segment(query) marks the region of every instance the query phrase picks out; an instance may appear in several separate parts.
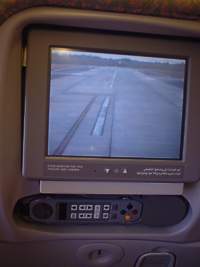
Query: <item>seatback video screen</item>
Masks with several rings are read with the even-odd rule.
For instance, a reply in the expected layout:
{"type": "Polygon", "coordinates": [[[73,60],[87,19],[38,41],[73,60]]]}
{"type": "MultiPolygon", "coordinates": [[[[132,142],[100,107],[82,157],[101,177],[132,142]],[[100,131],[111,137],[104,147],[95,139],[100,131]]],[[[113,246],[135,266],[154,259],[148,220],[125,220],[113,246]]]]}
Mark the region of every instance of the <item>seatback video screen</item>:
{"type": "Polygon", "coordinates": [[[184,97],[186,74],[186,59],[119,54],[76,50],[68,48],[51,47],[50,52],[50,77],[49,110],[48,137],[47,152],[48,156],[75,157],[133,158],[154,159],[182,159],[184,108],[184,97]]]}

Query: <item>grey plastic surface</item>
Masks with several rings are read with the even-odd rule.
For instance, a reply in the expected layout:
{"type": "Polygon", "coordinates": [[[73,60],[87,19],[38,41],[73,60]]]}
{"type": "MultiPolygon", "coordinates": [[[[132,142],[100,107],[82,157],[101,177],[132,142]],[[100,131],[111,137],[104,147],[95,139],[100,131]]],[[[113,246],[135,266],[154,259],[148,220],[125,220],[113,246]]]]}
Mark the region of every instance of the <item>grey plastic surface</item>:
{"type": "MultiPolygon", "coordinates": [[[[96,189],[95,193],[98,194],[109,195],[107,194],[128,195],[182,195],[183,191],[184,185],[183,183],[150,183],[139,182],[141,183],[127,182],[122,183],[120,182],[106,182],[106,188],[104,182],[94,182],[95,187],[96,189]]],[[[61,181],[60,181],[40,181],[40,193],[65,194],[94,194],[93,188],[90,187],[91,182],[86,181],[86,182],[61,181]]]]}
{"type": "Polygon", "coordinates": [[[97,246],[101,249],[106,246],[110,250],[111,246],[116,246],[122,249],[124,256],[117,262],[112,267],[134,267],[139,257],[146,253],[154,252],[158,250],[168,252],[176,255],[176,263],[175,267],[200,267],[199,249],[200,243],[192,244],[191,243],[183,244],[176,243],[152,242],[143,241],[118,239],[119,240],[103,240],[99,241],[93,240],[76,240],[62,241],[58,240],[53,242],[33,242],[13,244],[0,244],[1,257],[0,261],[2,266],[11,267],[17,266],[40,267],[48,266],[67,267],[100,267],[97,265],[88,264],[88,257],[82,257],[78,255],[77,256],[79,249],[89,246],[91,253],[97,246]]]}
{"type": "MultiPolygon", "coordinates": [[[[163,229],[158,228],[140,227],[134,229],[127,227],[91,227],[68,227],[57,230],[51,227],[34,227],[16,223],[13,219],[13,209],[17,201],[21,197],[39,193],[40,189],[39,181],[29,180],[22,177],[21,172],[21,60],[21,32],[26,25],[34,23],[89,27],[97,28],[118,29],[124,31],[133,31],[147,33],[167,34],[172,36],[195,37],[200,37],[200,23],[191,21],[163,19],[139,16],[120,15],[107,13],[66,10],[50,8],[35,8],[20,13],[7,20],[0,28],[0,41],[1,45],[0,56],[0,159],[0,264],[5,267],[16,266],[55,266],[62,267],[66,266],[75,267],[79,266],[75,254],[80,246],[99,242],[110,243],[122,247],[125,252],[125,258],[114,267],[132,267],[138,257],[159,247],[164,247],[177,257],[176,267],[200,267],[199,253],[200,249],[200,211],[199,207],[200,199],[200,182],[184,185],[183,194],[191,205],[191,209],[184,221],[177,225],[163,229]]],[[[199,76],[199,70],[196,70],[196,75],[199,76]]],[[[96,189],[91,182],[91,188],[96,189]]]]}
{"type": "Polygon", "coordinates": [[[124,252],[122,248],[118,246],[112,244],[106,243],[96,243],[92,244],[89,244],[81,246],[78,250],[76,255],[79,262],[80,266],[85,267],[110,267],[117,264],[117,263],[121,261],[124,255],[124,252]]]}
{"type": "Polygon", "coordinates": [[[197,71],[200,67],[200,56],[198,52],[199,43],[189,40],[155,38],[148,36],[124,35],[120,33],[116,34],[112,32],[107,33],[97,32],[88,32],[85,30],[73,31],[66,29],[66,31],[56,31],[36,29],[32,28],[28,37],[28,60],[26,76],[26,91],[23,152],[23,175],[28,178],[54,180],[68,180],[108,181],[167,182],[193,182],[198,180],[200,176],[198,157],[200,149],[200,128],[198,125],[198,116],[195,115],[200,113],[200,107],[198,101],[200,97],[200,93],[198,89],[198,78],[197,71]],[[186,79],[186,100],[184,121],[185,121],[184,131],[183,154],[183,158],[178,160],[135,159],[111,158],[113,159],[89,157],[51,157],[46,155],[47,128],[49,83],[48,70],[49,63],[48,56],[49,46],[80,48],[88,50],[93,49],[104,51],[120,51],[124,53],[165,57],[180,58],[188,59],[188,65],[186,79]],[[111,170],[109,174],[105,173],[105,167],[111,170]],[[125,176],[122,171],[124,167],[128,171],[125,176]],[[117,174],[114,173],[117,167],[117,174]]]}

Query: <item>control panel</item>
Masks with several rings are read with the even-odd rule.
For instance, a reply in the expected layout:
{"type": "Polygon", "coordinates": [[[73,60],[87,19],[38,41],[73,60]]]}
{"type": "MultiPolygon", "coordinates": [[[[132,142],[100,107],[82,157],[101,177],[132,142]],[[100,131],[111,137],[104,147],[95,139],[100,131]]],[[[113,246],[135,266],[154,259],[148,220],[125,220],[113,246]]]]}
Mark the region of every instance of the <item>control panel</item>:
{"type": "Polygon", "coordinates": [[[30,199],[23,203],[27,211],[24,218],[38,223],[57,224],[114,224],[132,224],[138,222],[140,219],[142,211],[142,202],[138,200],[128,199],[129,198],[106,199],[102,199],[72,198],[50,197],[48,196],[34,199],[30,199]]]}
{"type": "Polygon", "coordinates": [[[59,226],[66,225],[104,225],[108,224],[123,225],[135,225],[137,224],[156,227],[163,227],[177,224],[183,220],[187,215],[189,208],[187,201],[182,196],[116,196],[111,195],[107,196],[97,195],[67,195],[45,194],[39,194],[22,198],[17,202],[13,212],[17,221],[22,220],[27,223],[59,226]]]}

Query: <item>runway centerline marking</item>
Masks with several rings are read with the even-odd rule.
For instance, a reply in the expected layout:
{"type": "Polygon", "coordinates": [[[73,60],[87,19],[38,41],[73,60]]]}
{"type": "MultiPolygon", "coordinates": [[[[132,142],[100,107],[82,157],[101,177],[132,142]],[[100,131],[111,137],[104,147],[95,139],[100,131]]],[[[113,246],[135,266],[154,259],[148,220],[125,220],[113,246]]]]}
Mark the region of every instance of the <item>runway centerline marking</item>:
{"type": "Polygon", "coordinates": [[[112,80],[110,84],[110,88],[112,88],[117,75],[117,70],[115,70],[113,75],[112,80]]]}
{"type": "Polygon", "coordinates": [[[108,95],[104,100],[97,118],[94,128],[92,132],[92,135],[97,136],[101,136],[103,133],[103,131],[105,123],[108,110],[110,102],[110,98],[108,95]]]}

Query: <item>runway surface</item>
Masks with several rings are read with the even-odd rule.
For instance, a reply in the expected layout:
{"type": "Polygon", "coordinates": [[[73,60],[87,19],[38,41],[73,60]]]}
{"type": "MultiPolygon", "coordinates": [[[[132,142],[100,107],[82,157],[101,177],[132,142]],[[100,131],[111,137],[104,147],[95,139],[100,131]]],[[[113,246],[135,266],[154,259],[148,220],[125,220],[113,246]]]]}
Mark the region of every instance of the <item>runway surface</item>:
{"type": "Polygon", "coordinates": [[[49,129],[48,155],[85,156],[110,157],[160,158],[179,158],[181,138],[183,94],[183,86],[182,81],[178,82],[174,82],[169,76],[159,77],[155,77],[155,75],[147,75],[143,72],[133,68],[122,67],[118,66],[95,66],[91,65],[84,68],[74,67],[73,69],[59,68],[52,71],[51,91],[50,98],[49,129]]]}

